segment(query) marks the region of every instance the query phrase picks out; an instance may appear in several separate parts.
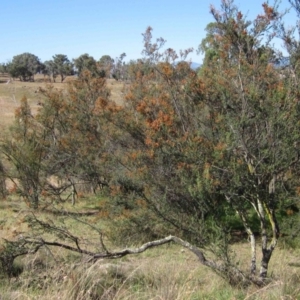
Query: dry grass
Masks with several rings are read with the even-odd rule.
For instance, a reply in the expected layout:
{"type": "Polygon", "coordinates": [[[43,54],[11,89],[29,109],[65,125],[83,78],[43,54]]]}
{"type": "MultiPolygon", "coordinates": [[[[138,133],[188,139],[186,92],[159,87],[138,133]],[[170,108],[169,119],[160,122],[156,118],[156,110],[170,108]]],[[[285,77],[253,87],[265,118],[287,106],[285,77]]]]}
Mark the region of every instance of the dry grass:
{"type": "MultiPolygon", "coordinates": [[[[196,257],[187,250],[175,245],[165,245],[136,256],[132,256],[117,260],[101,260],[94,264],[86,264],[83,257],[58,248],[46,248],[34,255],[30,255],[16,261],[16,265],[21,267],[23,271],[18,278],[13,279],[9,282],[3,281],[0,285],[0,291],[1,299],[43,299],[47,300],[62,299],[68,300],[73,299],[101,299],[105,300],[138,299],[168,300],[179,299],[252,299],[300,299],[300,269],[297,264],[300,251],[284,249],[278,246],[270,263],[270,274],[273,280],[270,284],[260,290],[253,286],[243,290],[231,287],[217,275],[208,269],[200,265],[196,257]]],[[[24,216],[28,209],[18,198],[9,196],[7,200],[0,203],[1,237],[14,238],[28,230],[23,220],[24,216]]],[[[87,237],[92,241],[88,247],[94,247],[97,242],[97,235],[87,227],[73,219],[51,214],[47,212],[38,212],[37,216],[57,224],[64,224],[74,233],[83,238],[87,237]]],[[[232,246],[234,257],[239,260],[242,267],[246,268],[249,261],[249,243],[239,243],[232,246]]],[[[73,209],[68,202],[64,209],[76,211],[86,210],[96,204],[96,199],[81,199],[73,209]]],[[[82,219],[104,229],[107,224],[95,216],[87,216],[82,219]]],[[[109,244],[110,250],[114,247],[109,244]]]]}
{"type": "MultiPolygon", "coordinates": [[[[65,89],[68,82],[72,81],[76,77],[68,76],[63,83],[57,82],[55,83],[50,83],[48,78],[41,75],[35,75],[35,82],[22,82],[18,80],[9,81],[9,77],[2,74],[0,77],[0,128],[5,129],[13,123],[15,109],[19,106],[20,101],[23,96],[26,96],[29,103],[32,109],[33,113],[36,112],[39,106],[38,104],[43,100],[43,96],[38,92],[39,88],[44,88],[50,84],[54,85],[55,88],[60,89],[65,89]]],[[[124,83],[113,79],[107,79],[107,85],[111,92],[111,99],[118,104],[123,104],[123,99],[124,83]]]]}
{"type": "Polygon", "coordinates": [[[115,101],[118,105],[120,105],[124,103],[124,92],[127,86],[127,84],[121,81],[117,81],[114,79],[108,79],[107,81],[107,85],[111,92],[111,100],[115,101]]]}
{"type": "MultiPolygon", "coordinates": [[[[91,265],[70,262],[66,260],[59,260],[56,253],[56,261],[45,251],[22,261],[24,270],[20,277],[12,281],[10,285],[4,285],[1,293],[4,299],[43,299],[47,300],[62,299],[75,299],[79,300],[88,299],[118,300],[131,299],[152,300],[211,299],[263,299],[299,299],[299,292],[300,274],[299,270],[291,272],[287,267],[281,276],[263,288],[259,289],[253,287],[243,290],[231,287],[214,273],[199,265],[198,261],[190,253],[182,252],[178,246],[164,246],[159,249],[151,250],[146,254],[117,261],[109,261],[103,260],[91,265]]],[[[284,255],[284,250],[280,251],[279,256],[284,255]]],[[[76,258],[69,255],[69,261],[76,258]]],[[[67,254],[60,252],[60,256],[67,254]]]]}

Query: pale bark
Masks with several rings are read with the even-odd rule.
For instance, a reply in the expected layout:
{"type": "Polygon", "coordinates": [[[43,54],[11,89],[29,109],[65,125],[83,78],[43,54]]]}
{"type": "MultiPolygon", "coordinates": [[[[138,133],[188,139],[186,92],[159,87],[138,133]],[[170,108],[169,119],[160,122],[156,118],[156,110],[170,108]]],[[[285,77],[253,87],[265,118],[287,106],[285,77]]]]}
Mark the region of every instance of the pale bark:
{"type": "Polygon", "coordinates": [[[265,203],[258,199],[257,202],[258,214],[260,219],[261,227],[262,252],[262,257],[260,271],[259,276],[263,281],[267,276],[268,268],[270,259],[275,248],[276,247],[279,235],[279,230],[274,210],[271,210],[265,203]],[[268,242],[266,222],[266,213],[272,228],[272,239],[268,247],[268,242]]]}
{"type": "Polygon", "coordinates": [[[245,216],[241,211],[238,211],[238,213],[242,221],[246,231],[250,240],[251,252],[251,258],[250,273],[251,275],[255,275],[256,273],[256,242],[254,234],[250,226],[249,226],[245,216]]]}

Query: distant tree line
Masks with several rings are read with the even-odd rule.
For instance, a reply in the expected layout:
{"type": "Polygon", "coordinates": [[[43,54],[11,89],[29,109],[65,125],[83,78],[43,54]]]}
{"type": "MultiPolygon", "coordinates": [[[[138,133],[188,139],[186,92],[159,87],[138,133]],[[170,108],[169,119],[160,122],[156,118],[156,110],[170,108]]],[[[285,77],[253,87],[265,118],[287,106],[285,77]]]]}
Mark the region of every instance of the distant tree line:
{"type": "Polygon", "coordinates": [[[53,56],[51,60],[43,62],[35,55],[30,53],[23,53],[13,57],[10,62],[0,64],[0,73],[8,73],[13,78],[17,78],[21,81],[34,81],[34,76],[37,74],[42,74],[51,78],[51,81],[56,82],[57,77],[60,77],[60,81],[63,82],[67,76],[77,74],[79,77],[83,71],[89,71],[93,77],[108,78],[113,78],[117,80],[126,78],[126,72],[125,70],[127,67],[124,61],[126,54],[122,53],[119,58],[113,59],[108,55],[103,55],[98,61],[93,57],[86,53],[81,55],[77,58],[70,60],[66,54],[57,54],[53,56]]]}

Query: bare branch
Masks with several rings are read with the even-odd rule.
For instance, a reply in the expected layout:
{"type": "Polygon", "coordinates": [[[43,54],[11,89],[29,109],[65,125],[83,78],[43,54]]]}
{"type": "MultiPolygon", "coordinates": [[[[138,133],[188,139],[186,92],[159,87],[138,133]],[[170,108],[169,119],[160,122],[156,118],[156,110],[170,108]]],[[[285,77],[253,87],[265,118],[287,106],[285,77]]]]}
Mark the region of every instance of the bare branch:
{"type": "Polygon", "coordinates": [[[224,272],[224,266],[216,264],[216,263],[210,260],[206,259],[203,252],[198,248],[194,246],[188,242],[181,239],[175,236],[170,235],[164,238],[157,240],[148,242],[137,248],[127,248],[117,251],[112,252],[108,252],[107,250],[103,253],[96,253],[78,248],[76,243],[76,248],[69,245],[58,242],[47,241],[40,239],[25,238],[26,243],[31,243],[34,245],[40,245],[41,248],[43,245],[60,247],[71,251],[79,253],[84,254],[90,257],[89,261],[96,261],[100,259],[115,259],[123,257],[127,255],[139,254],[144,252],[149,249],[152,248],[173,242],[189,250],[194,253],[202,264],[211,268],[217,271],[224,272]]]}

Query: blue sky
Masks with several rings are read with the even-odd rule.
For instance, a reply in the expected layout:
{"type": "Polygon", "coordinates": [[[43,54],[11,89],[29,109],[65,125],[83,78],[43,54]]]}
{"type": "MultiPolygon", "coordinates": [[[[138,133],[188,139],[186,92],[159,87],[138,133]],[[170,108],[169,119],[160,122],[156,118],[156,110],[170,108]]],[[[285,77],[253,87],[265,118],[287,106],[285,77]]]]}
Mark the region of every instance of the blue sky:
{"type": "MultiPolygon", "coordinates": [[[[210,3],[219,8],[220,0],[112,0],[25,0],[3,0],[0,9],[0,62],[7,62],[14,56],[28,51],[36,55],[43,61],[50,59],[56,54],[66,54],[70,59],[75,58],[84,53],[88,53],[98,60],[103,55],[109,55],[114,58],[125,52],[127,56],[126,60],[140,58],[143,47],[142,34],[149,25],[154,29],[153,34],[154,38],[161,37],[167,40],[166,46],[177,50],[192,47],[196,49],[205,35],[205,26],[213,20],[209,12],[210,3]]],[[[250,18],[262,12],[262,0],[238,0],[234,2],[240,7],[241,11],[248,14],[250,18]]],[[[202,62],[202,57],[194,53],[188,57],[195,62],[202,62]]],[[[293,13],[287,19],[290,25],[296,21],[293,13]]],[[[281,8],[289,7],[288,0],[281,0],[281,8]]]]}

